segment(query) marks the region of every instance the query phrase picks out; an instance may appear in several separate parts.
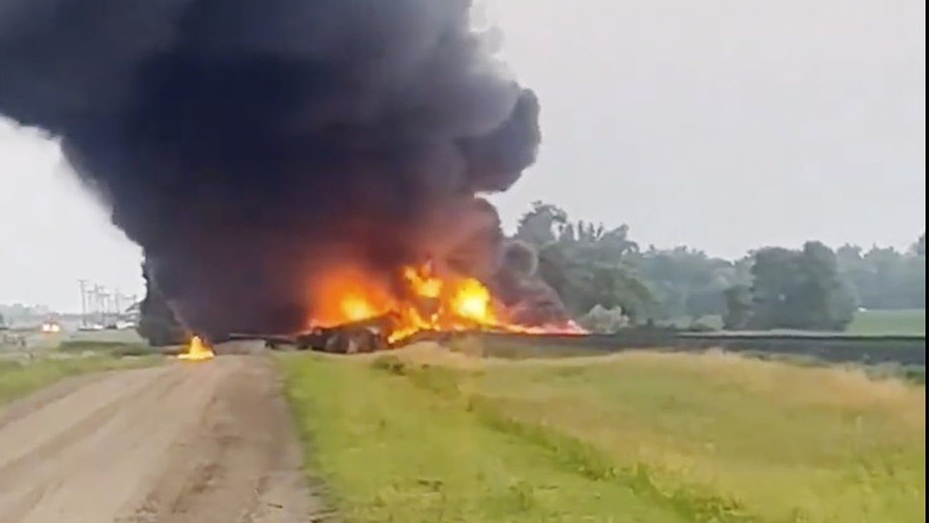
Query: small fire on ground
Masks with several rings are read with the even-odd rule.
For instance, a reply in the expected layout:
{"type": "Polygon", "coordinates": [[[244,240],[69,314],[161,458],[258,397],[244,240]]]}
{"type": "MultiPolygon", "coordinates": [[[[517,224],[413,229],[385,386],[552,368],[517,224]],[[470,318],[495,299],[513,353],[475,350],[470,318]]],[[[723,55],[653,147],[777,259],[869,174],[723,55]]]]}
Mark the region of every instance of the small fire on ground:
{"type": "Polygon", "coordinates": [[[519,333],[550,334],[559,333],[584,334],[584,330],[571,320],[559,324],[527,326],[512,322],[508,317],[506,308],[494,299],[489,289],[477,279],[453,274],[438,275],[430,263],[418,267],[410,266],[402,269],[399,285],[395,282],[380,281],[363,271],[345,268],[330,272],[313,287],[312,303],[314,315],[308,322],[308,329],[325,328],[386,318],[390,326],[385,338],[392,346],[420,332],[457,332],[473,330],[488,330],[519,333]]]}
{"type": "Polygon", "coordinates": [[[212,359],[215,355],[211,348],[206,345],[201,338],[197,336],[193,336],[189,343],[186,351],[178,355],[178,359],[192,361],[202,361],[212,359]]]}

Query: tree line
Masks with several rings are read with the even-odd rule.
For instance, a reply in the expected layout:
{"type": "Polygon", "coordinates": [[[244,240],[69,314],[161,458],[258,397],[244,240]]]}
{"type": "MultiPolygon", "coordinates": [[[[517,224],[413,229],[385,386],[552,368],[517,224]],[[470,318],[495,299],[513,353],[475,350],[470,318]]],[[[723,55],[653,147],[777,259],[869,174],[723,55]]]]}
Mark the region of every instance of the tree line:
{"type": "Polygon", "coordinates": [[[537,202],[521,217],[513,239],[531,246],[538,254],[538,273],[562,298],[568,308],[590,328],[605,332],[627,324],[688,320],[692,324],[712,315],[722,317],[725,328],[732,330],[798,329],[809,330],[844,330],[858,309],[925,309],[925,233],[906,251],[875,246],[867,250],[850,244],[834,250],[818,241],[809,241],[798,248],[762,247],[735,261],[713,257],[700,250],[684,246],[669,249],[645,248],[631,238],[628,225],[611,226],[571,220],[565,211],[552,204],[537,202]]]}

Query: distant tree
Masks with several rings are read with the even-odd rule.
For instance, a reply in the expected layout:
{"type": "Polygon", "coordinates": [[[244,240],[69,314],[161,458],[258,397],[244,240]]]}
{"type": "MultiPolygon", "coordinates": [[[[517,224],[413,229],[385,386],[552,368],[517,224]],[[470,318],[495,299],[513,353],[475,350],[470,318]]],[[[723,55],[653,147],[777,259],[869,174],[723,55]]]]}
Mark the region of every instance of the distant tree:
{"type": "Polygon", "coordinates": [[[753,254],[754,262],[751,269],[752,279],[751,293],[752,297],[752,323],[746,327],[765,329],[784,327],[801,328],[791,316],[799,316],[799,311],[791,310],[788,298],[797,286],[796,278],[799,273],[799,261],[796,252],[785,248],[771,247],[758,250],[753,254]]]}
{"type": "Polygon", "coordinates": [[[725,297],[725,285],[712,283],[706,286],[691,290],[688,294],[684,304],[686,316],[695,322],[704,317],[709,316],[722,316],[727,310],[727,303],[725,297]]]}
{"type": "Polygon", "coordinates": [[[926,269],[925,246],[925,233],[923,233],[911,247],[909,254],[906,258],[906,271],[907,291],[904,298],[905,304],[909,306],[908,308],[920,308],[924,309],[926,305],[926,269]]]}
{"type": "Polygon", "coordinates": [[[731,289],[727,296],[727,303],[731,308],[727,313],[728,326],[734,328],[742,327],[761,330],[778,328],[812,330],[842,330],[851,322],[856,306],[854,297],[848,285],[840,278],[836,254],[821,242],[807,242],[800,251],[777,247],[771,247],[758,250],[753,254],[750,318],[745,322],[746,314],[744,310],[744,290],[740,288],[731,289]]]}
{"type": "Polygon", "coordinates": [[[750,325],[753,305],[752,294],[750,286],[743,284],[737,284],[725,290],[724,294],[724,298],[726,306],[726,311],[723,317],[723,328],[727,330],[741,330],[746,328],[750,325]]]}
{"type": "Polygon", "coordinates": [[[803,317],[801,323],[805,323],[805,328],[820,330],[844,330],[853,319],[857,305],[851,288],[842,278],[839,271],[837,257],[833,250],[817,240],[804,244],[800,258],[801,281],[798,288],[794,289],[797,294],[796,303],[802,307],[803,317]]]}
{"type": "Polygon", "coordinates": [[[541,246],[555,241],[563,232],[568,223],[565,211],[554,205],[537,201],[532,204],[531,210],[522,216],[519,221],[516,233],[516,238],[536,246],[541,246]]]}
{"type": "MultiPolygon", "coordinates": [[[[625,256],[638,251],[638,245],[629,238],[629,228],[624,225],[609,229],[603,225],[580,221],[572,223],[564,211],[556,206],[537,201],[521,219],[514,239],[535,247],[537,251],[537,275],[559,294],[569,309],[578,317],[587,313],[597,306],[613,311],[621,309],[626,317],[633,319],[653,309],[653,300],[648,287],[641,279],[634,268],[625,262],[625,256]]],[[[526,265],[517,260],[511,260],[513,266],[526,265]]]]}
{"type": "Polygon", "coordinates": [[[684,246],[668,249],[650,248],[643,250],[631,239],[628,226],[608,227],[602,224],[570,220],[566,212],[557,206],[537,200],[519,222],[515,238],[531,246],[538,255],[528,266],[561,297],[570,310],[579,318],[597,306],[609,311],[619,307],[627,318],[660,320],[697,319],[707,316],[723,315],[727,328],[752,328],[841,329],[847,324],[858,306],[876,309],[925,308],[925,234],[921,235],[906,252],[876,247],[867,250],[847,244],[834,252],[820,242],[809,242],[799,250],[770,247],[751,252],[739,260],[727,261],[684,246]]]}
{"type": "Polygon", "coordinates": [[[917,241],[912,245],[910,250],[912,255],[917,256],[925,256],[925,233],[922,233],[919,237],[917,241]]]}
{"type": "Polygon", "coordinates": [[[583,315],[598,305],[606,309],[620,308],[632,322],[652,309],[652,298],[648,288],[631,268],[618,264],[610,264],[574,256],[569,246],[552,243],[540,250],[539,255],[538,270],[540,277],[560,295],[569,309],[576,315],[583,315]]]}
{"type": "Polygon", "coordinates": [[[657,249],[652,246],[648,250],[631,256],[630,263],[637,268],[654,295],[657,303],[656,316],[665,319],[675,319],[687,317],[694,321],[704,316],[721,315],[725,312],[724,290],[737,281],[735,265],[727,261],[707,256],[704,252],[682,246],[666,250],[657,249]]]}
{"type": "Polygon", "coordinates": [[[870,309],[902,309],[925,308],[925,235],[924,234],[904,253],[891,247],[885,248],[875,246],[866,251],[860,247],[851,245],[842,246],[836,252],[840,271],[845,279],[850,283],[857,302],[860,306],[870,309]]]}
{"type": "Polygon", "coordinates": [[[573,245],[576,253],[586,259],[600,263],[613,264],[621,263],[627,255],[638,252],[638,244],[629,238],[629,227],[624,224],[608,230],[601,224],[578,222],[574,227],[576,231],[576,240],[573,245]]]}

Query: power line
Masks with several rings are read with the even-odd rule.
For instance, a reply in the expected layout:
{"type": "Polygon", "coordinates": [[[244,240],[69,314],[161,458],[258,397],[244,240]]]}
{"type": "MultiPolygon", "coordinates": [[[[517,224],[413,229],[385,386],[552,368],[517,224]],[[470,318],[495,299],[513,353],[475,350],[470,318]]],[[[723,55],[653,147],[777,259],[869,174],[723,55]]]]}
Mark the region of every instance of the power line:
{"type": "Polygon", "coordinates": [[[86,328],[92,325],[108,326],[113,324],[117,324],[127,318],[127,313],[123,309],[127,302],[131,305],[135,305],[138,301],[138,294],[123,294],[118,287],[111,290],[104,286],[86,279],[79,279],[78,282],[81,294],[81,318],[80,323],[82,327],[86,328]]]}

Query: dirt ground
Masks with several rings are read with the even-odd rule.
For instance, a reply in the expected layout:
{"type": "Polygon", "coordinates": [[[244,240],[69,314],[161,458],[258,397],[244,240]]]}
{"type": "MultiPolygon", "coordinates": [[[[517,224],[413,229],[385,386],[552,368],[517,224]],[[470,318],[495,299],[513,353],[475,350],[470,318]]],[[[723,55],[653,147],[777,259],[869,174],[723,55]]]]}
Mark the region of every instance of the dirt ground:
{"type": "Polygon", "coordinates": [[[289,523],[322,521],[322,504],[309,490],[301,470],[301,454],[272,364],[258,356],[223,356],[207,362],[174,362],[166,366],[88,376],[66,381],[4,409],[0,419],[0,523],[195,523],[289,523]]]}

